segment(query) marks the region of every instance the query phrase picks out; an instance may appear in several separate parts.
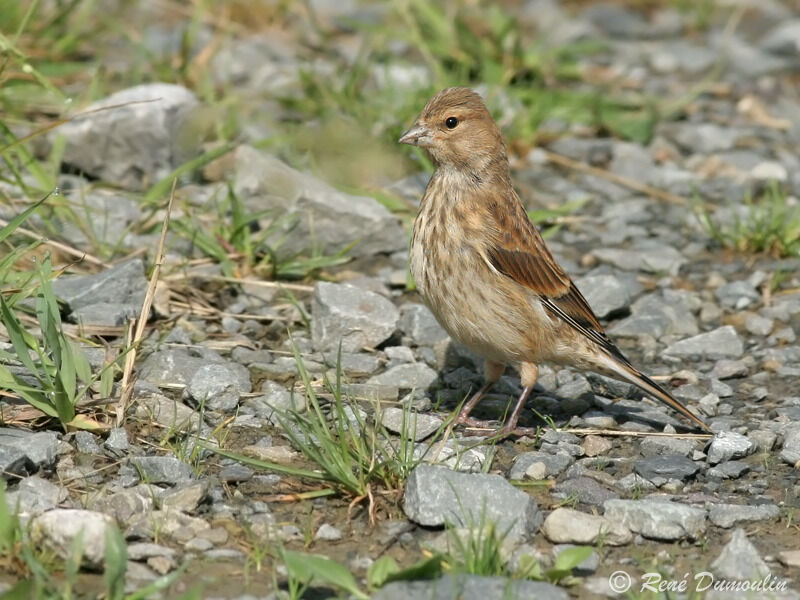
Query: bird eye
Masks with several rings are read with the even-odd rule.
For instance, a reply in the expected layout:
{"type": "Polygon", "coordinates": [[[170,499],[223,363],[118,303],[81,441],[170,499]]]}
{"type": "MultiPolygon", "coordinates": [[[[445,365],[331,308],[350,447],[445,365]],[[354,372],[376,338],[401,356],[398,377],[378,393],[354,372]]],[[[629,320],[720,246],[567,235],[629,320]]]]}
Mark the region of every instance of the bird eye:
{"type": "Polygon", "coordinates": [[[456,117],[450,117],[445,120],[445,124],[448,129],[453,129],[458,125],[459,121],[456,117]]]}

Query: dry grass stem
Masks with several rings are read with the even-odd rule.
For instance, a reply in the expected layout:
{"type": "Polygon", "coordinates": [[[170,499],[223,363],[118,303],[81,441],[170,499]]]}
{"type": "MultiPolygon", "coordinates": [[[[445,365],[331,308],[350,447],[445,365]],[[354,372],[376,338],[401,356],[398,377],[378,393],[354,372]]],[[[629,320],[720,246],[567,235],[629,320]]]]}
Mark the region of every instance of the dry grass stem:
{"type": "Polygon", "coordinates": [[[154,264],[147,290],[139,317],[136,322],[135,331],[132,338],[129,337],[129,345],[125,360],[119,403],[117,407],[116,418],[117,428],[123,424],[126,410],[128,406],[133,389],[131,379],[138,345],[143,337],[147,320],[151,309],[163,261],[166,236],[169,226],[169,222],[175,194],[177,179],[174,179],[154,260],[154,264]]]}

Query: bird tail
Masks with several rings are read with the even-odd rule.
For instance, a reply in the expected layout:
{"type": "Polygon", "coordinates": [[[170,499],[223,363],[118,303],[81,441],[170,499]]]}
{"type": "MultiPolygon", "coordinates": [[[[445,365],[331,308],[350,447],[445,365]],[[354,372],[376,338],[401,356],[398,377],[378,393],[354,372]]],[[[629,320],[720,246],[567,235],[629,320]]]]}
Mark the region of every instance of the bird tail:
{"type": "Polygon", "coordinates": [[[710,427],[704,421],[694,414],[682,403],[651,379],[639,371],[631,365],[622,362],[613,357],[609,356],[607,360],[602,363],[604,367],[619,377],[635,385],[642,390],[686,417],[703,430],[711,433],[710,427]]]}

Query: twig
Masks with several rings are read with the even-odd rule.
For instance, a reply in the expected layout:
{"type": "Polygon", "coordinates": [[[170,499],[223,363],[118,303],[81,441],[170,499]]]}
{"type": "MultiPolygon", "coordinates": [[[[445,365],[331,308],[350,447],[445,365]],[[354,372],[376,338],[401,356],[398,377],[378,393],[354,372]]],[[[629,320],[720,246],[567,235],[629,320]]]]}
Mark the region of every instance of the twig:
{"type": "MultiPolygon", "coordinates": [[[[20,227],[16,227],[15,232],[40,242],[57,250],[64,253],[77,258],[79,262],[83,260],[98,266],[109,268],[111,265],[92,255],[84,251],[76,249],[63,243],[47,239],[46,237],[33,231],[20,227]]],[[[0,219],[0,227],[8,226],[8,221],[0,219]]]]}
{"type": "Polygon", "coordinates": [[[155,256],[154,265],[140,314],[136,324],[136,328],[132,338],[129,343],[129,351],[126,355],[122,379],[120,399],[117,407],[116,420],[118,428],[123,424],[127,407],[133,390],[130,380],[134,365],[138,345],[143,337],[146,323],[148,319],[164,259],[165,242],[178,179],[174,179],[155,256]]]}
{"type": "Polygon", "coordinates": [[[584,428],[578,428],[574,429],[558,429],[559,432],[565,432],[577,435],[602,435],[620,437],[666,437],[678,439],[709,439],[713,437],[713,434],[707,433],[699,433],[695,434],[689,433],[646,432],[612,430],[606,429],[584,428]]]}
{"type": "Polygon", "coordinates": [[[302,322],[301,319],[288,318],[277,316],[269,316],[245,313],[231,313],[212,308],[197,306],[184,302],[172,300],[169,305],[188,311],[191,314],[203,316],[208,316],[223,317],[227,316],[239,319],[245,319],[257,321],[266,321],[270,322],[275,321],[298,322],[302,322]]]}
{"type": "Polygon", "coordinates": [[[313,292],[313,287],[308,285],[285,283],[287,282],[268,281],[245,278],[246,279],[232,277],[198,274],[190,274],[185,275],[183,274],[176,274],[166,277],[165,280],[170,281],[178,281],[188,279],[198,279],[208,281],[215,281],[250,285],[259,287],[285,289],[304,292],[313,292]]]}
{"type": "Polygon", "coordinates": [[[686,205],[689,201],[685,198],[609,171],[586,164],[548,150],[543,150],[547,158],[550,162],[558,165],[605,179],[623,187],[625,187],[671,204],[680,205],[686,205]]]}
{"type": "MultiPolygon", "coordinates": [[[[555,431],[580,435],[594,435],[616,437],[665,437],[677,439],[692,439],[703,440],[712,438],[714,434],[708,433],[699,433],[695,434],[689,433],[647,432],[588,428],[577,428],[573,429],[565,428],[556,428],[555,431]]],[[[489,428],[469,427],[464,429],[476,431],[495,431],[489,428]]]]}

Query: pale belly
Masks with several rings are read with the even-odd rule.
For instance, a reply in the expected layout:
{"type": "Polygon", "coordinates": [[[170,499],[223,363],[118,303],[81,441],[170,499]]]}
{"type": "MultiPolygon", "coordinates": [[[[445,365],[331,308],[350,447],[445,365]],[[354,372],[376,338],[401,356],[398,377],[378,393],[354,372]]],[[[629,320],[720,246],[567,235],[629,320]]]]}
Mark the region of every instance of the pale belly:
{"type": "Polygon", "coordinates": [[[441,242],[436,246],[426,246],[424,237],[416,235],[411,247],[410,260],[411,271],[421,297],[450,336],[483,357],[496,362],[515,364],[523,361],[536,362],[546,358],[541,350],[552,345],[553,326],[539,302],[520,293],[485,264],[475,250],[468,246],[458,247],[441,242]]]}

